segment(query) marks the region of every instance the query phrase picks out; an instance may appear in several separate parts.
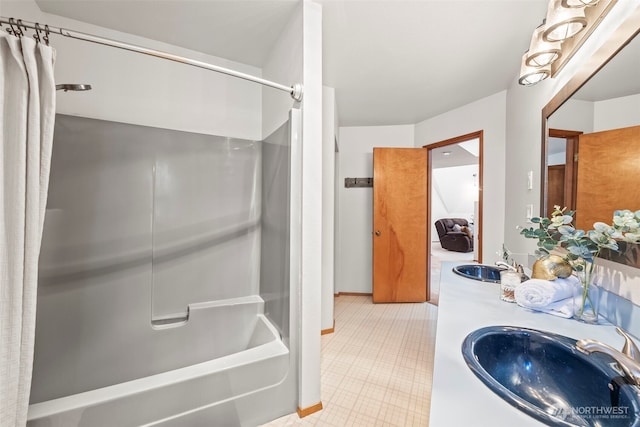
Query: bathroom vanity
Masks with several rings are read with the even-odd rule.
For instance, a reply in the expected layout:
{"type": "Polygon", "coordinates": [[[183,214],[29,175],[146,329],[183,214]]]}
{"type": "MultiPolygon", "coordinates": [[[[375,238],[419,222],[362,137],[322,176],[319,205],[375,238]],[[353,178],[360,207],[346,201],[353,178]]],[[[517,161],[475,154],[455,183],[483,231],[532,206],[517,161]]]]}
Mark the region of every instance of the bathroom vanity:
{"type": "Polygon", "coordinates": [[[577,339],[590,338],[606,343],[618,350],[622,348],[625,340],[615,332],[614,326],[608,323],[590,325],[538,312],[529,311],[513,303],[508,303],[500,300],[500,284],[483,282],[465,278],[453,273],[452,269],[457,263],[443,263],[441,281],[430,416],[430,427],[462,426],[467,425],[500,427],[523,426],[540,426],[544,424],[509,404],[490,389],[472,372],[465,362],[461,349],[465,337],[480,328],[499,325],[531,328],[550,332],[577,339]]]}

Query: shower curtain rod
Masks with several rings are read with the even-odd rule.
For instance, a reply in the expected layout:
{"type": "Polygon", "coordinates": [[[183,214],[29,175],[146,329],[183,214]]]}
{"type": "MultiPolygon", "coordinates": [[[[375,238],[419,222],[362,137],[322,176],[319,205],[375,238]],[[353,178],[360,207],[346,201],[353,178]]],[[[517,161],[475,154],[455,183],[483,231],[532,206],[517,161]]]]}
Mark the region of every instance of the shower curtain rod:
{"type": "Polygon", "coordinates": [[[281,90],[289,93],[294,100],[301,101],[303,94],[303,89],[302,84],[297,83],[292,86],[288,86],[273,82],[254,76],[192,59],[175,55],[168,53],[130,44],[89,34],[32,22],[29,22],[13,18],[8,18],[0,16],[0,24],[6,24],[10,26],[10,33],[19,36],[23,36],[22,29],[32,29],[36,31],[35,36],[42,37],[48,43],[48,35],[53,34],[103,45],[114,47],[189,65],[221,73],[281,90]]]}

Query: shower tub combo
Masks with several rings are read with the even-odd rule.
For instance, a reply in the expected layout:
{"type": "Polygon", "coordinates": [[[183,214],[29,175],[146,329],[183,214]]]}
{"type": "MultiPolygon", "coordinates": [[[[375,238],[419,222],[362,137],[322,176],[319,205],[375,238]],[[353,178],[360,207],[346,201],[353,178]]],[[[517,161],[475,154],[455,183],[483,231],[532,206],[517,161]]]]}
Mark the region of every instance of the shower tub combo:
{"type": "Polygon", "coordinates": [[[34,368],[28,426],[254,426],[296,410],[296,358],[290,344],[291,302],[289,284],[289,213],[290,141],[297,136],[299,116],[293,111],[289,121],[264,141],[254,142],[61,115],[57,115],[49,197],[41,252],[34,368]]]}
{"type": "MultiPolygon", "coordinates": [[[[261,394],[272,393],[271,389],[283,381],[289,369],[289,350],[280,339],[278,331],[262,313],[263,302],[258,296],[211,303],[193,304],[190,308],[190,321],[195,326],[188,331],[193,342],[207,340],[211,359],[203,362],[132,380],[31,405],[29,409],[29,426],[115,425],[120,426],[199,425],[192,420],[201,419],[206,426],[206,420],[229,421],[229,415],[239,420],[234,408],[228,408],[230,402],[235,407],[238,403],[245,402],[244,409],[250,411],[251,396],[262,398],[261,394]],[[241,325],[254,324],[253,329],[247,337],[230,333],[225,337],[217,337],[215,341],[221,345],[213,345],[214,338],[206,333],[210,325],[241,325]],[[216,353],[227,354],[215,357],[216,353]]],[[[203,349],[203,359],[207,352],[203,349]]]]}

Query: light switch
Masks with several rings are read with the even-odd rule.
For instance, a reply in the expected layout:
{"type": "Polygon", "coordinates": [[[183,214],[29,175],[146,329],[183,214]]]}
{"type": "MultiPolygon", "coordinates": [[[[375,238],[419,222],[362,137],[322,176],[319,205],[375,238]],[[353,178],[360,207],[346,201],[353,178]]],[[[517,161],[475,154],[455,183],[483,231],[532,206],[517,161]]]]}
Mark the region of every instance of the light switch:
{"type": "Polygon", "coordinates": [[[533,204],[527,204],[526,207],[526,220],[527,222],[531,222],[531,218],[533,217],[533,204]]]}
{"type": "Polygon", "coordinates": [[[533,171],[528,171],[527,176],[527,188],[528,190],[532,190],[533,188],[533,171]]]}

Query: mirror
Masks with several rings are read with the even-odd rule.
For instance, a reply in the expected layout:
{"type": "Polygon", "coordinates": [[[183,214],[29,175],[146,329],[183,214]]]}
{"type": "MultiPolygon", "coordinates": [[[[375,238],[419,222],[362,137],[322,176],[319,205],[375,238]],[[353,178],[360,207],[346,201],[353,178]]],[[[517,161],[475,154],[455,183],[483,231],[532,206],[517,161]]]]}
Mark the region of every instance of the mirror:
{"type": "MultiPolygon", "coordinates": [[[[639,13],[635,13],[615,31],[611,38],[592,57],[543,109],[543,121],[541,215],[547,217],[555,204],[568,207],[576,211],[576,227],[590,230],[594,221],[610,222],[613,209],[640,209],[640,195],[637,191],[631,198],[621,202],[602,202],[603,213],[597,213],[596,200],[605,199],[601,194],[609,194],[625,185],[619,182],[620,176],[635,183],[640,181],[640,148],[630,149],[630,154],[620,154],[621,150],[637,140],[636,144],[640,144],[640,81],[637,77],[640,72],[640,35],[639,13]],[[637,157],[632,163],[632,167],[621,174],[622,166],[614,163],[603,169],[612,171],[610,181],[597,168],[605,162],[604,157],[611,157],[611,163],[630,156],[637,157]],[[605,148],[600,148],[599,154],[589,154],[587,140],[595,136],[609,139],[605,148]],[[587,163],[588,155],[596,156],[594,163],[587,163]],[[616,149],[615,144],[624,140],[629,142],[616,149]],[[579,140],[583,142],[581,152],[579,140]],[[585,192],[593,194],[585,196],[585,192]]],[[[638,245],[622,245],[621,253],[608,253],[605,257],[617,262],[640,267],[638,245]]]]}

